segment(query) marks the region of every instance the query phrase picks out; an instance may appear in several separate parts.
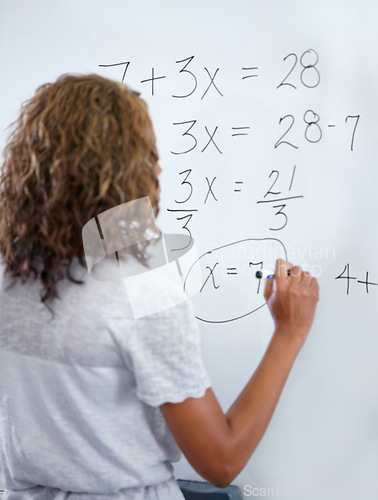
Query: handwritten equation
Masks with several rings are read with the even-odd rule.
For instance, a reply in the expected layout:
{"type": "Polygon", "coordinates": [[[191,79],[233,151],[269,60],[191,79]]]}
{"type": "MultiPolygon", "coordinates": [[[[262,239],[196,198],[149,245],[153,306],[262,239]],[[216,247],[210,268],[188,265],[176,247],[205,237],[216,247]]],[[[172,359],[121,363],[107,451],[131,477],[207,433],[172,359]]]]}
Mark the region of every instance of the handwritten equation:
{"type": "MultiPolygon", "coordinates": [[[[197,68],[193,70],[195,56],[194,55],[178,60],[174,63],[178,65],[177,71],[183,78],[184,83],[186,90],[172,94],[173,98],[181,99],[190,97],[196,93],[201,94],[202,101],[211,89],[221,96],[224,97],[224,91],[220,90],[222,83],[218,81],[221,79],[221,67],[209,70],[205,65],[199,76],[197,68]],[[203,85],[202,79],[207,80],[203,85]],[[199,87],[199,80],[201,84],[199,87]]],[[[309,49],[299,55],[293,52],[286,55],[282,60],[287,63],[289,70],[282,80],[277,84],[277,89],[287,86],[296,90],[300,85],[309,88],[314,88],[318,86],[320,82],[320,74],[317,66],[319,61],[319,56],[314,49],[309,49]],[[299,75],[295,74],[295,70],[299,70],[299,75]]],[[[160,74],[153,65],[147,78],[140,79],[140,84],[146,84],[150,87],[151,95],[154,96],[157,91],[157,82],[160,81],[159,85],[162,86],[162,81],[167,79],[167,75],[160,74]]],[[[243,81],[260,77],[259,66],[248,66],[241,67],[237,79],[243,81]]],[[[119,66],[122,71],[122,76],[121,81],[124,82],[127,74],[131,65],[131,61],[125,61],[107,64],[99,64],[99,67],[112,67],[119,66]]]]}
{"type": "MultiPolygon", "coordinates": [[[[219,125],[213,126],[211,130],[208,125],[198,123],[197,119],[192,119],[179,122],[173,122],[173,127],[180,127],[181,131],[178,133],[173,129],[172,137],[179,137],[181,141],[180,147],[170,152],[174,155],[185,155],[199,148],[202,154],[210,147],[222,156],[224,149],[215,136],[221,130],[219,125]]],[[[331,129],[336,128],[336,124],[326,124],[322,127],[319,114],[311,109],[307,109],[304,113],[302,121],[291,114],[284,115],[277,120],[279,125],[283,129],[283,133],[274,144],[274,149],[284,145],[296,149],[300,149],[300,144],[290,137],[290,133],[294,126],[298,126],[302,131],[303,135],[303,139],[312,144],[319,143],[323,136],[323,128],[331,129]]],[[[349,115],[340,118],[342,122],[349,126],[350,141],[349,146],[350,150],[353,151],[357,127],[360,119],[360,115],[349,115]]],[[[237,126],[231,126],[226,129],[231,137],[250,136],[251,125],[245,124],[237,126]]]]}
{"type": "Polygon", "coordinates": [[[277,258],[287,259],[287,252],[283,242],[276,238],[249,238],[224,245],[206,252],[195,261],[187,273],[184,283],[184,289],[191,295],[191,290],[196,288],[198,272],[202,275],[202,284],[198,293],[192,297],[195,307],[197,319],[209,323],[223,323],[238,320],[255,312],[266,304],[261,287],[261,280],[256,278],[256,271],[265,267],[273,269],[277,258]],[[220,303],[224,304],[222,308],[218,308],[220,303]],[[215,292],[217,300],[213,300],[215,292]],[[236,295],[239,300],[234,300],[236,295]]]}

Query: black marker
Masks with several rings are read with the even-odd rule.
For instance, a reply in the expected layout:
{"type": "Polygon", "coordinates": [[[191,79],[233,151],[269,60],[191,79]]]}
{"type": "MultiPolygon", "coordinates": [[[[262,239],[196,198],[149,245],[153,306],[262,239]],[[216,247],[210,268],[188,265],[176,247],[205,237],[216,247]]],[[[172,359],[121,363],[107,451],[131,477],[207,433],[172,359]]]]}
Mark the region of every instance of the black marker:
{"type": "MultiPolygon", "coordinates": [[[[256,271],[256,278],[261,279],[271,279],[275,277],[274,271],[267,269],[263,269],[256,271]]],[[[290,270],[288,270],[287,273],[288,277],[290,274],[290,270]]]]}

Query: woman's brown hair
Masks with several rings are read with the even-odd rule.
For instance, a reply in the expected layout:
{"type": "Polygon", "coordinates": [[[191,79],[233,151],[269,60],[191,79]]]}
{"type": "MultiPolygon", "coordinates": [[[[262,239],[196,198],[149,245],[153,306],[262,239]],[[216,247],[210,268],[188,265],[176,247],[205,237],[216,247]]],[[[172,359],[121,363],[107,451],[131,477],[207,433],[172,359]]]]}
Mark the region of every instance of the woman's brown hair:
{"type": "MultiPolygon", "coordinates": [[[[74,257],[78,257],[80,263],[85,266],[82,236],[82,228],[90,219],[111,208],[149,195],[156,216],[158,211],[156,192],[158,183],[155,169],[158,159],[153,130],[146,104],[134,91],[123,85],[96,75],[63,75],[54,83],[45,84],[38,88],[34,97],[24,103],[4,151],[4,161],[0,173],[0,250],[6,273],[25,282],[32,276],[42,280],[41,300],[45,302],[57,296],[57,282],[65,277],[75,281],[70,275],[70,265],[74,257]]],[[[143,247],[138,257],[144,260],[143,247]]]]}

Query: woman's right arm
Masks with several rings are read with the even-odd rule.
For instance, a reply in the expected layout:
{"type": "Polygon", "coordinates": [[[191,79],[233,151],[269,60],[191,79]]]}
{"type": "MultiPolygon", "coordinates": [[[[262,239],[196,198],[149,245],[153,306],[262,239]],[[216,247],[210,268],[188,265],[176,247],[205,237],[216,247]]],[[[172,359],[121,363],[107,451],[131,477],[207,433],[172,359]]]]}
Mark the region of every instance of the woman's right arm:
{"type": "Polygon", "coordinates": [[[189,398],[181,403],[165,403],[160,407],[168,426],[182,451],[195,470],[206,480],[220,487],[225,487],[240,473],[261,439],[269,423],[295,359],[304,343],[312,323],[318,299],[319,289],[317,281],[297,266],[293,267],[287,262],[278,259],[276,265],[275,278],[267,280],[264,295],[274,320],[275,328],[271,341],[261,362],[249,381],[226,414],[224,414],[212,390],[208,389],[202,398],[189,398]],[[291,272],[288,277],[288,268],[291,272]]]}

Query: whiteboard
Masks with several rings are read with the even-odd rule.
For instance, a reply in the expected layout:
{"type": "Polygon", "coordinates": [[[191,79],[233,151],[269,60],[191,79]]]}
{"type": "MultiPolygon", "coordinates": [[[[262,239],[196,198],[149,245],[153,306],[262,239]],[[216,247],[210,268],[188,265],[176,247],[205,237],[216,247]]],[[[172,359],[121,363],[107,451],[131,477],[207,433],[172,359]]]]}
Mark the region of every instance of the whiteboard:
{"type": "MultiPolygon", "coordinates": [[[[377,157],[378,122],[377,3],[369,0],[297,1],[218,0],[179,2],[171,0],[130,2],[125,0],[1,1],[0,6],[0,108],[1,148],[5,139],[5,127],[16,118],[21,102],[30,97],[38,86],[65,73],[96,73],[124,82],[141,92],[149,106],[156,130],[162,168],[162,201],[158,224],[166,232],[190,235],[197,242],[204,279],[203,290],[195,296],[194,305],[202,335],[204,355],[216,395],[226,411],[260,361],[271,335],[273,324],[253,274],[263,259],[265,267],[274,256],[284,255],[319,277],[321,298],[312,331],[295,364],[267,432],[243,472],[234,480],[247,497],[281,496],[292,499],[353,498],[376,498],[378,485],[377,394],[377,302],[378,298],[377,157]]],[[[184,459],[175,467],[178,478],[199,479],[184,459]]]]}

